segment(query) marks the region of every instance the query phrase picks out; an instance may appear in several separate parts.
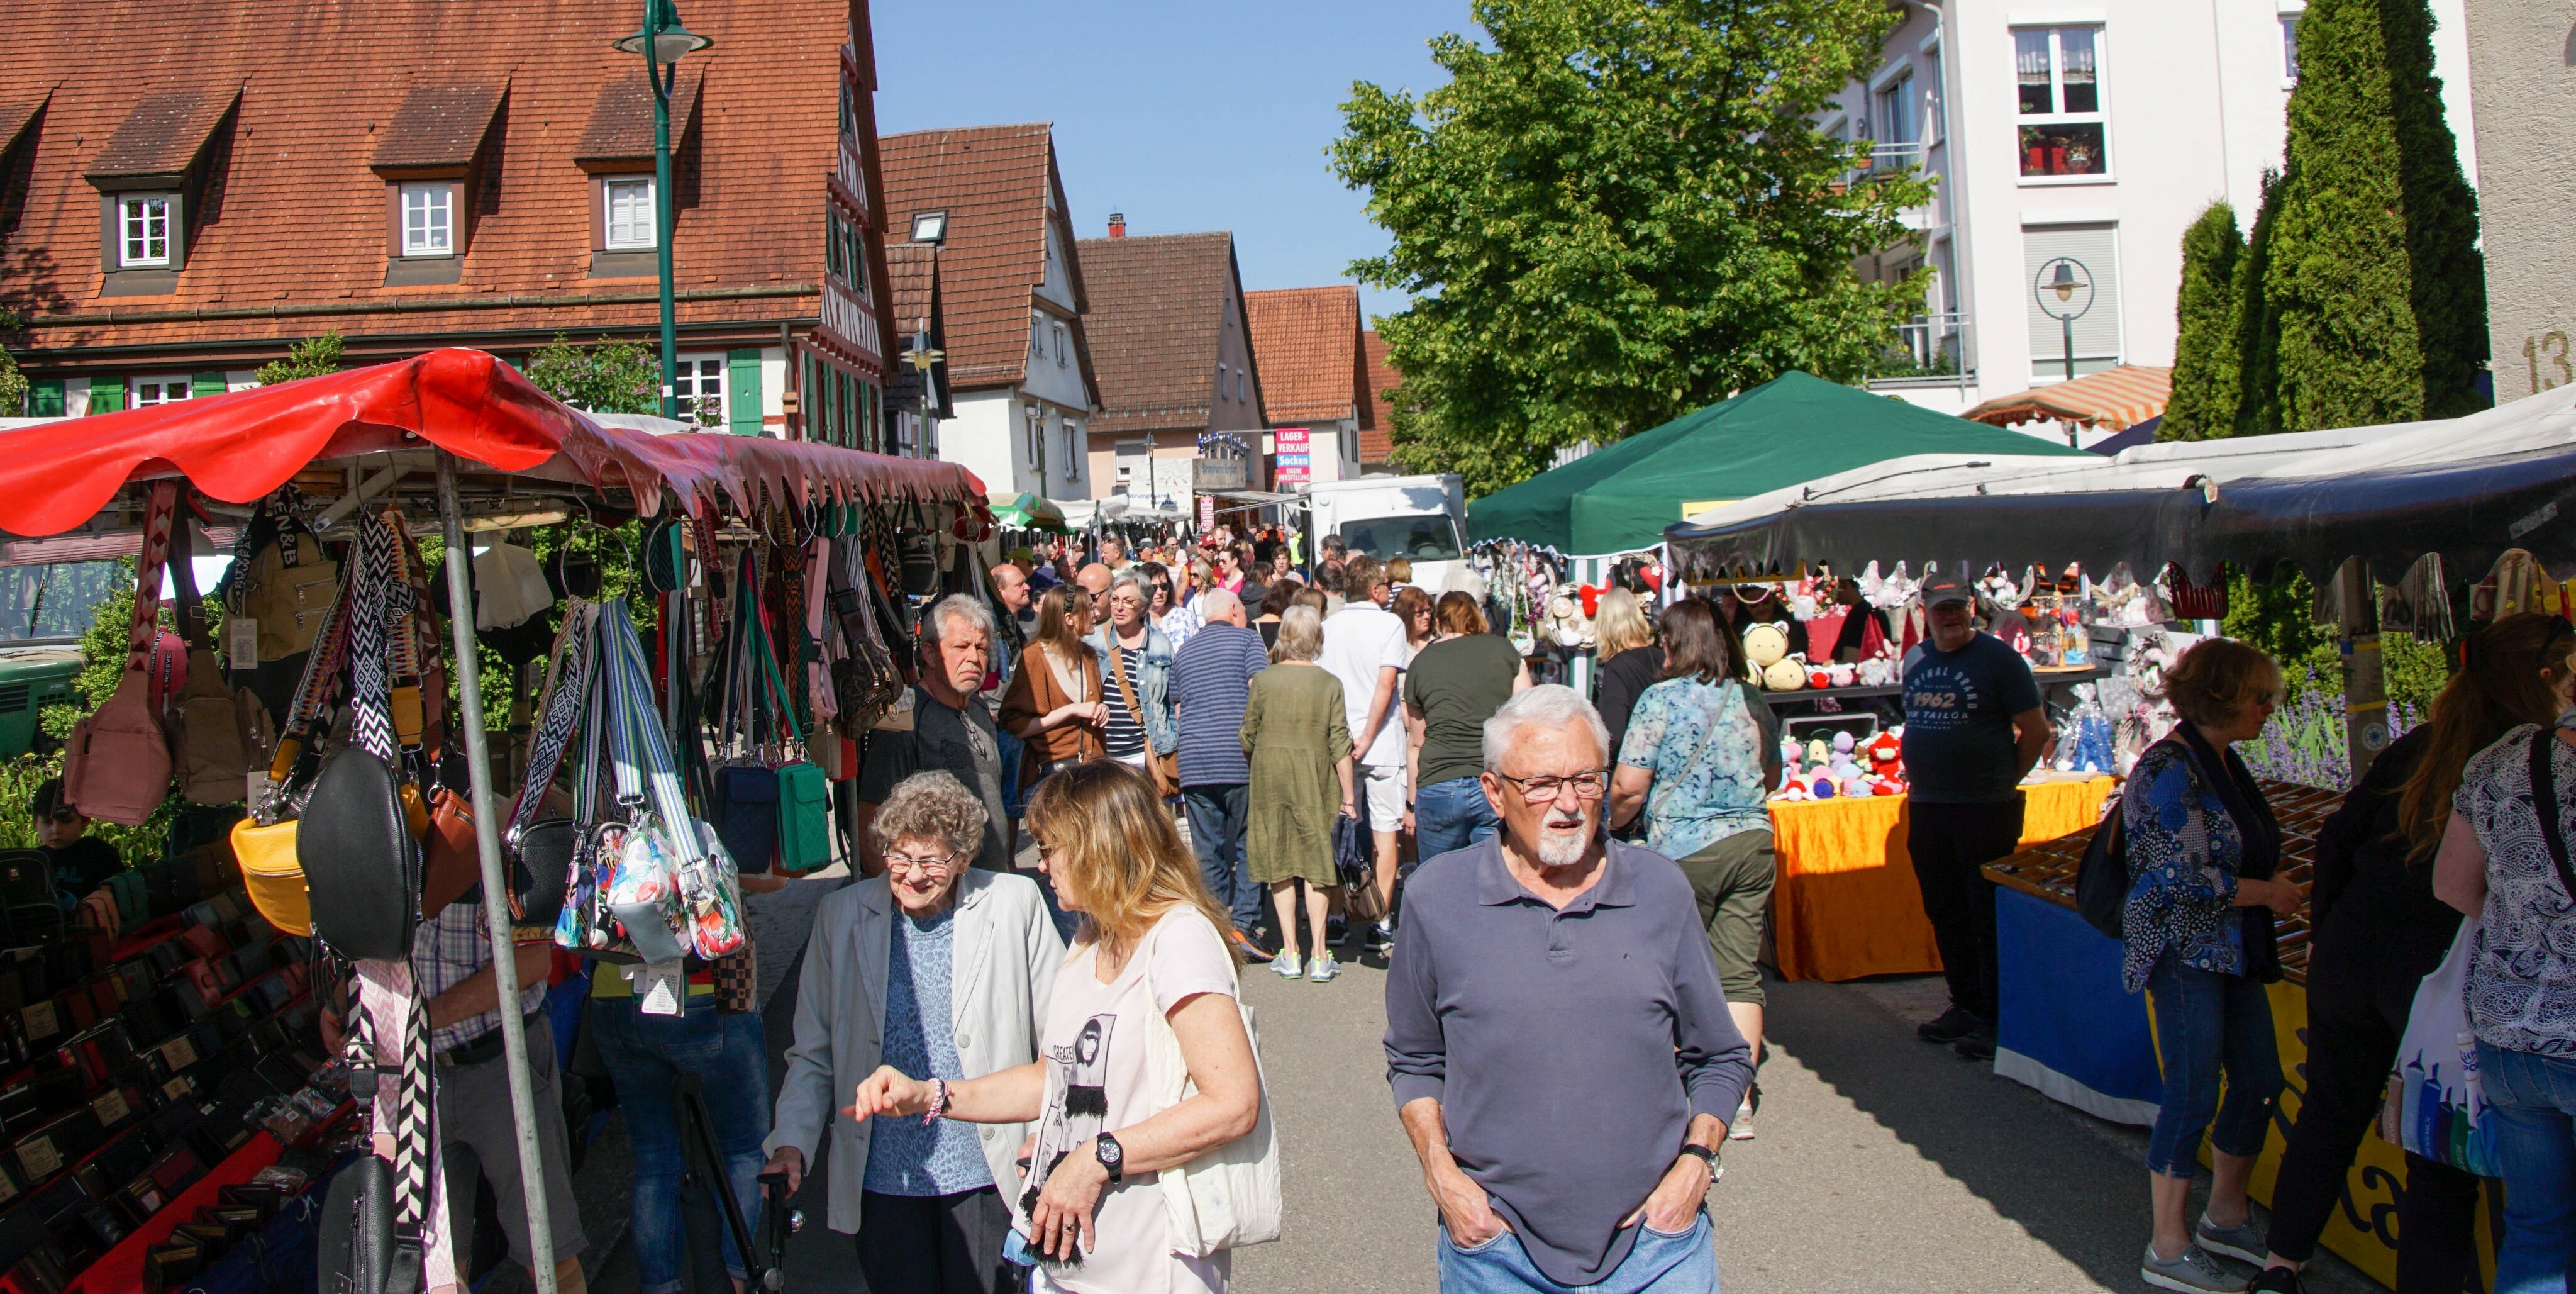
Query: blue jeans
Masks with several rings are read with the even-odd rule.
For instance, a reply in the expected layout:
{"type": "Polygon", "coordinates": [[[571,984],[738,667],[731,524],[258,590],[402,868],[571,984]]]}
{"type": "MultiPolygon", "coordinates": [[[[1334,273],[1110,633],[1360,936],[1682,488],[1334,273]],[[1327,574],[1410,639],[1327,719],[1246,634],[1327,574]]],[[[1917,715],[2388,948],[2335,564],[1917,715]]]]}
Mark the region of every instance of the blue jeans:
{"type": "Polygon", "coordinates": [[[2265,986],[2246,979],[2187,967],[2169,949],[2151,971],[2147,986],[2152,1002],[2164,1094],[2145,1159],[2150,1172],[2181,1177],[2194,1175],[2204,1134],[2218,1153],[2250,1157],[2261,1151],[2275,1101],[2285,1085],[2265,986]]]}
{"type": "MultiPolygon", "coordinates": [[[[747,1224],[756,1226],[762,1201],[757,1178],[765,1159],[760,1146],[770,1130],[767,1065],[761,1016],[755,1013],[721,1013],[710,997],[694,997],[683,1016],[645,1015],[634,998],[593,999],[590,1016],[597,1049],[613,1080],[627,1124],[634,1170],[629,1229],[636,1245],[641,1294],[675,1294],[683,1288],[686,1248],[680,1187],[687,1166],[673,1096],[674,1081],[684,1072],[700,1076],[710,1119],[747,1224]]],[[[725,1265],[738,1278],[745,1270],[727,1228],[723,1240],[725,1265]]]]}
{"type": "Polygon", "coordinates": [[[1531,1261],[1519,1237],[1509,1230],[1481,1245],[1462,1249],[1452,1243],[1443,1226],[1438,1241],[1440,1294],[1557,1294],[1579,1288],[1587,1294],[1717,1294],[1720,1286],[1711,1219],[1703,1209],[1686,1233],[1669,1237],[1640,1223],[1629,1255],[1599,1283],[1573,1288],[1549,1280],[1531,1261]]]}
{"type": "Polygon", "coordinates": [[[2505,1185],[2505,1231],[2496,1262],[2493,1294],[2562,1294],[2567,1290],[2571,1253],[2576,1253],[2576,1061],[2496,1048],[2479,1044],[2480,1085],[2489,1104],[2484,1116],[2497,1120],[2498,1148],[2505,1185]]]}
{"type": "Polygon", "coordinates": [[[1417,863],[1487,840],[1497,834],[1501,823],[1486,797],[1478,777],[1452,779],[1418,788],[1415,796],[1417,863]]]}
{"type": "Polygon", "coordinates": [[[1262,888],[1250,879],[1244,855],[1249,785],[1237,783],[1183,787],[1182,796],[1193,847],[1206,885],[1219,904],[1228,908],[1235,928],[1249,933],[1260,920],[1262,888]]]}

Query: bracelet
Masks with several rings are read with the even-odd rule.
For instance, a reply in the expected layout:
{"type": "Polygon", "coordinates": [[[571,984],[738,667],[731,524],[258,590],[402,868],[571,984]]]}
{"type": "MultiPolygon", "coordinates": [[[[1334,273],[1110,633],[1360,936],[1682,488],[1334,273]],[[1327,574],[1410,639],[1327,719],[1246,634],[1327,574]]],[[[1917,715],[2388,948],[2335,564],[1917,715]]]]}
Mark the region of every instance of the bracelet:
{"type": "Polygon", "coordinates": [[[1680,1151],[1679,1157],[1697,1159],[1714,1174],[1717,1164],[1717,1156],[1718,1152],[1708,1147],[1695,1144],[1686,1144],[1680,1151]]]}
{"type": "Polygon", "coordinates": [[[949,1087],[946,1080],[934,1078],[932,1097],[922,1117],[922,1122],[925,1126],[934,1123],[944,1115],[949,1099],[949,1087]]]}

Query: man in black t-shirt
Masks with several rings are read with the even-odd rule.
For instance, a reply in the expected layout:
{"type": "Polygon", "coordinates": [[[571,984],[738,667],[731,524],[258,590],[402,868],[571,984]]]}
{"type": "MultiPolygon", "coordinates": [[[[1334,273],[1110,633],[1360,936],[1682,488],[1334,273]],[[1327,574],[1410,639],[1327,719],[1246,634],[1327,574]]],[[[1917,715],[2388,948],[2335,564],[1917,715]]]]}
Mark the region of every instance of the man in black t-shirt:
{"type": "Polygon", "coordinates": [[[1984,877],[1982,866],[2017,850],[2025,805],[2018,785],[2043,752],[2051,735],[2028,663],[1999,640],[1973,628],[1974,595],[1963,580],[1939,576],[1923,588],[1931,636],[1907,655],[1903,679],[1903,757],[1908,781],[1907,846],[1944,966],[1952,1006],[1916,1031],[1927,1041],[1952,1044],[1963,1057],[1992,1059],[1997,1009],[1995,885],[1984,877]]]}
{"type": "Polygon", "coordinates": [[[970,864],[989,871],[1010,871],[1005,810],[1002,798],[1003,767],[996,723],[978,692],[985,678],[994,626],[990,611],[976,598],[958,593],[935,602],[921,619],[920,647],[924,668],[914,693],[909,732],[881,730],[870,734],[865,761],[858,776],[856,842],[864,876],[883,872],[884,861],[868,830],[878,808],[899,782],[915,773],[935,769],[949,772],[983,803],[988,815],[980,850],[970,864]]]}

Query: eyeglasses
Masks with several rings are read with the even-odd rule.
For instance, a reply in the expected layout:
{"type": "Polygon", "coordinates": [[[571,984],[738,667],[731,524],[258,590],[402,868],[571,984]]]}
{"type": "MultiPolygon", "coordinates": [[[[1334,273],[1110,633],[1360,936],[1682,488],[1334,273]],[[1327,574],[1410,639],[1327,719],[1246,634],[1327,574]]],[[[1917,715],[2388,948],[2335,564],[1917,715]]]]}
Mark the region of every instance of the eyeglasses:
{"type": "Polygon", "coordinates": [[[1580,800],[1597,800],[1605,794],[1611,778],[1611,770],[1606,768],[1567,777],[1544,775],[1524,779],[1498,773],[1494,776],[1517,786],[1528,804],[1539,805],[1555,802],[1565,788],[1571,787],[1580,800]]]}
{"type": "Polygon", "coordinates": [[[948,875],[954,867],[957,855],[917,858],[899,854],[889,853],[885,859],[889,870],[917,871],[931,878],[938,878],[948,875]]]}

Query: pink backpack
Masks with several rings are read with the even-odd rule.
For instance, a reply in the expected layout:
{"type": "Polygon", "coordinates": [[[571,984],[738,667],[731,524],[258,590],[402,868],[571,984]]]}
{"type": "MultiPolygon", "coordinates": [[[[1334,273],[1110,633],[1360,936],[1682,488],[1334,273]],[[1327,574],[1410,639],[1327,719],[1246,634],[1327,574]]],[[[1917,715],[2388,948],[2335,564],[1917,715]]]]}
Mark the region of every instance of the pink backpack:
{"type": "Polygon", "coordinates": [[[175,520],[178,486],[166,481],[153,486],[137,568],[137,589],[126,668],[111,699],[76,726],[65,753],[64,796],[84,816],[129,826],[142,825],[169,796],[173,766],[167,735],[160,717],[148,665],[158,637],[159,593],[175,520]]]}

